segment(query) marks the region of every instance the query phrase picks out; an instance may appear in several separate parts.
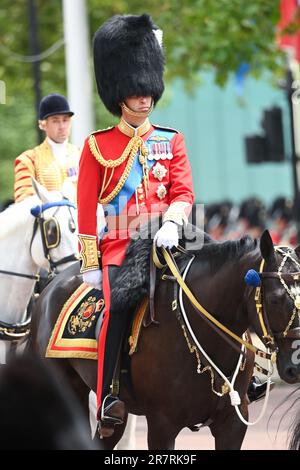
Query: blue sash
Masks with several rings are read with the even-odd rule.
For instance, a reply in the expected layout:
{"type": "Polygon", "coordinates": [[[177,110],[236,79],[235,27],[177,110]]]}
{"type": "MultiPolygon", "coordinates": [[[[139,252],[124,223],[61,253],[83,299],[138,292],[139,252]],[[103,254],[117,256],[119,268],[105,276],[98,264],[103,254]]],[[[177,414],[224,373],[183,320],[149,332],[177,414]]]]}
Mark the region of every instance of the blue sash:
{"type": "MultiPolygon", "coordinates": [[[[104,209],[107,213],[107,215],[120,215],[137,188],[141,183],[143,179],[143,173],[142,166],[139,161],[140,149],[135,158],[129,175],[123,187],[116,197],[108,204],[104,206],[104,209]]],[[[148,138],[145,142],[146,147],[150,144],[156,141],[156,139],[162,139],[169,142],[173,138],[174,132],[170,130],[155,129],[148,138]]],[[[147,160],[148,168],[150,173],[151,168],[156,162],[156,160],[147,160]]]]}

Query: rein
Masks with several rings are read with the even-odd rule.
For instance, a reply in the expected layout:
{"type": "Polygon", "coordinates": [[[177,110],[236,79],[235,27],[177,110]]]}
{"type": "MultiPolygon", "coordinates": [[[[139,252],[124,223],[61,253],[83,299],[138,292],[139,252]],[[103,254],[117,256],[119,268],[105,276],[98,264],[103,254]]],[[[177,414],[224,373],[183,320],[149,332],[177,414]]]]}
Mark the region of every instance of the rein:
{"type": "MultiPolygon", "coordinates": [[[[211,314],[200,304],[183,279],[180,273],[177,265],[174,260],[172,253],[168,250],[161,246],[162,253],[167,265],[178,283],[196,310],[222,331],[258,356],[272,361],[272,363],[275,363],[276,357],[276,353],[274,352],[270,354],[254,346],[237,335],[220,322],[211,314]]],[[[154,264],[161,270],[164,265],[160,262],[155,248],[153,244],[153,252],[152,252],[154,264]]]]}
{"type": "Polygon", "coordinates": [[[0,273],[3,274],[19,277],[21,277],[31,279],[38,281],[42,278],[40,276],[39,274],[33,275],[22,273],[14,272],[12,271],[0,270],[0,273]]]}

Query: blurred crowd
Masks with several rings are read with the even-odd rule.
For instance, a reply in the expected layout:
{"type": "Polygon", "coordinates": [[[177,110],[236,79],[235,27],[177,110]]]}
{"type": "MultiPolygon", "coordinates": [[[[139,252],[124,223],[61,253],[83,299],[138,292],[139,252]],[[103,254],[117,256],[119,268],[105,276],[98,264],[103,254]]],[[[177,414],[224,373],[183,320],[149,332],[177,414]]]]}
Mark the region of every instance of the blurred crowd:
{"type": "Polygon", "coordinates": [[[252,197],[245,200],[239,205],[234,204],[228,200],[213,204],[205,205],[205,230],[214,240],[233,240],[247,234],[257,239],[265,229],[269,230],[273,240],[274,244],[279,244],[293,246],[297,246],[297,231],[294,216],[293,200],[287,197],[279,196],[268,206],[260,199],[256,197],[252,197]]]}

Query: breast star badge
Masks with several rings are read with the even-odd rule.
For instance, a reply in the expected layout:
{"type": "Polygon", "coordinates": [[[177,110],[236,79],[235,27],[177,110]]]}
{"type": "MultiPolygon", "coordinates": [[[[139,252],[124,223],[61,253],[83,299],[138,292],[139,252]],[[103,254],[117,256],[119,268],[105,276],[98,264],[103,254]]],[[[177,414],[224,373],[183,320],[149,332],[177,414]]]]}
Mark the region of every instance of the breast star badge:
{"type": "Polygon", "coordinates": [[[161,200],[166,196],[167,192],[166,187],[165,188],[164,184],[160,184],[156,192],[157,195],[160,200],[161,200]]]}
{"type": "Polygon", "coordinates": [[[152,172],[155,178],[159,180],[160,182],[164,178],[167,172],[168,171],[166,167],[158,162],[157,162],[154,167],[153,166],[152,172]]]}

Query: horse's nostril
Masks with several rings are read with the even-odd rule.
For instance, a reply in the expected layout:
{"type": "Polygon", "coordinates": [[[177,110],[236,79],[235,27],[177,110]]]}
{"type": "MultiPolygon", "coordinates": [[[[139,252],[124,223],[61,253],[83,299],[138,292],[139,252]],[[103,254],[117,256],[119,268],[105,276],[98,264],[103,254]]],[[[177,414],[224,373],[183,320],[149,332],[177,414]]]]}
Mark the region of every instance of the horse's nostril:
{"type": "Polygon", "coordinates": [[[297,379],[299,374],[298,373],[298,369],[296,367],[290,366],[291,367],[287,367],[285,371],[286,377],[291,380],[293,380],[297,379]]]}

